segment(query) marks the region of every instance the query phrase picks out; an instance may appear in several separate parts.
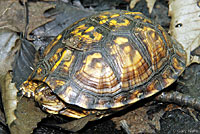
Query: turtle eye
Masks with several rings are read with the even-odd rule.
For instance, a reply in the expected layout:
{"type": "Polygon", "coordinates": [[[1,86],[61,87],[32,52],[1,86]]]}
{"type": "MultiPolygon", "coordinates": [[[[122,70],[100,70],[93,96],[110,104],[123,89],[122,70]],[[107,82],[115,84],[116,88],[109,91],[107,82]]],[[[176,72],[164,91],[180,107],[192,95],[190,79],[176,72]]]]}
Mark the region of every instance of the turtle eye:
{"type": "Polygon", "coordinates": [[[46,47],[42,46],[38,49],[38,55],[41,57],[43,54],[45,48],[46,47]]]}
{"type": "Polygon", "coordinates": [[[42,96],[39,100],[39,101],[44,102],[42,101],[44,100],[42,96]]]}

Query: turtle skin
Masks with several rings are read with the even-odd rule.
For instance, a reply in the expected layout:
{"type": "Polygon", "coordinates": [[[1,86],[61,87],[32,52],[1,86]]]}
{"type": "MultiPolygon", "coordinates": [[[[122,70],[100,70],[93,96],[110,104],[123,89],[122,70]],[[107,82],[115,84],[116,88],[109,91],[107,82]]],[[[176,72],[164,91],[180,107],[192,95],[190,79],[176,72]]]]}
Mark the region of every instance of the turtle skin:
{"type": "Polygon", "coordinates": [[[60,114],[76,118],[81,118],[91,114],[96,114],[99,118],[108,115],[114,111],[120,110],[140,100],[151,96],[161,91],[173,83],[182,73],[185,69],[186,65],[186,53],[181,45],[171,38],[160,25],[146,17],[142,13],[119,10],[112,10],[110,11],[101,12],[80,20],[76,22],[59,34],[45,49],[42,53],[36,66],[29,78],[21,85],[21,89],[25,95],[29,97],[33,96],[38,103],[42,106],[43,110],[55,114],[60,114]]]}

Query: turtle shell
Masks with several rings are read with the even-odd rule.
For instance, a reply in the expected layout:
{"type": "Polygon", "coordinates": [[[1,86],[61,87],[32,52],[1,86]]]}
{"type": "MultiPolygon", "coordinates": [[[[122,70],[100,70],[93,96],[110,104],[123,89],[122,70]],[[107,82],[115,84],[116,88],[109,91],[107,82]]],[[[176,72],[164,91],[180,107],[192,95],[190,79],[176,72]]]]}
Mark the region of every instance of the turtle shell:
{"type": "Polygon", "coordinates": [[[186,54],[181,45],[170,38],[168,34],[164,31],[162,27],[138,12],[133,12],[117,10],[110,11],[102,12],[80,20],[66,29],[53,40],[46,48],[43,52],[35,70],[33,72],[29,79],[30,80],[35,80],[42,81],[47,84],[56,95],[63,100],[67,104],[71,104],[86,109],[106,110],[112,108],[119,108],[125,105],[134,103],[144,98],[151,96],[172,84],[184,70],[186,65],[186,54]]]}

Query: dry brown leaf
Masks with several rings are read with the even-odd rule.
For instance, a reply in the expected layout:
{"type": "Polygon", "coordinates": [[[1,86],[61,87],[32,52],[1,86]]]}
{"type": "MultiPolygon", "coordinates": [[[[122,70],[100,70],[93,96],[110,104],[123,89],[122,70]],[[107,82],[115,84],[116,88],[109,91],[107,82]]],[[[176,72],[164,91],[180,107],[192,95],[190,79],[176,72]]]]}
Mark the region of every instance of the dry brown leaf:
{"type": "Polygon", "coordinates": [[[146,0],[147,4],[147,7],[149,8],[149,12],[151,15],[155,2],[157,1],[155,0],[146,0]]]}
{"type": "Polygon", "coordinates": [[[14,114],[14,110],[16,109],[17,102],[16,97],[17,95],[17,91],[14,85],[14,83],[10,84],[12,79],[11,78],[10,76],[7,76],[7,72],[12,69],[11,65],[14,60],[15,55],[18,49],[19,49],[19,45],[16,45],[19,43],[16,43],[19,38],[17,34],[11,30],[4,27],[0,27],[0,62],[0,84],[2,95],[2,99],[4,106],[4,110],[6,114],[6,120],[9,127],[10,125],[16,118],[14,114]]]}
{"type": "Polygon", "coordinates": [[[39,122],[48,115],[43,112],[42,112],[40,108],[35,106],[35,103],[33,99],[23,97],[23,98],[17,96],[17,94],[18,90],[16,88],[14,83],[12,83],[12,77],[10,73],[8,72],[5,76],[2,82],[2,80],[1,79],[2,93],[2,97],[4,108],[4,109],[6,116],[7,123],[9,127],[11,134],[27,134],[32,133],[33,129],[37,127],[38,122],[39,122]]]}
{"type": "Polygon", "coordinates": [[[2,100],[6,117],[6,122],[11,130],[11,134],[25,134],[30,133],[34,130],[33,129],[37,127],[37,123],[44,117],[47,115],[41,111],[38,107],[35,107],[35,103],[32,99],[32,101],[23,100],[25,99],[16,96],[18,91],[16,88],[14,83],[12,83],[12,78],[9,72],[9,70],[13,70],[12,69],[11,65],[15,57],[16,52],[19,48],[18,36],[15,32],[4,27],[0,27],[0,41],[1,39],[0,46],[0,84],[2,96],[2,100]]]}
{"type": "Polygon", "coordinates": [[[39,2],[35,3],[30,3],[29,6],[30,6],[29,9],[29,19],[30,17],[29,24],[29,29],[28,33],[29,33],[34,29],[44,24],[53,20],[55,18],[51,17],[53,18],[46,18],[43,14],[45,10],[46,12],[46,10],[51,8],[55,8],[55,5],[53,4],[46,3],[42,2],[39,2]]]}
{"type": "Polygon", "coordinates": [[[9,70],[13,70],[12,69],[11,65],[14,60],[15,53],[19,50],[19,46],[16,42],[19,38],[17,34],[14,32],[6,28],[4,28],[0,27],[0,62],[1,60],[0,65],[0,80],[1,78],[1,77],[5,75],[9,70]]]}
{"type": "Polygon", "coordinates": [[[37,127],[38,122],[42,121],[41,120],[47,116],[47,114],[43,112],[42,112],[40,108],[35,106],[35,102],[34,100],[30,98],[26,98],[24,97],[22,98],[18,97],[18,101],[17,108],[15,111],[16,119],[11,125],[10,128],[11,134],[28,134],[32,133],[35,128],[37,127]]]}
{"type": "Polygon", "coordinates": [[[136,3],[140,1],[141,0],[131,0],[130,5],[130,9],[133,9],[135,7],[136,3]]]}
{"type": "MultiPolygon", "coordinates": [[[[15,0],[11,0],[13,1],[0,1],[1,8],[0,11],[0,17],[1,21],[0,24],[2,23],[7,25],[11,25],[18,28],[20,30],[17,32],[21,32],[24,31],[25,27],[25,11],[23,6],[21,5],[20,5],[19,1],[15,0]]],[[[54,18],[45,18],[43,14],[45,10],[55,7],[55,5],[51,3],[45,2],[35,2],[33,3],[29,2],[29,28],[28,33],[37,27],[48,22],[52,20],[54,18]]]]}
{"type": "MultiPolygon", "coordinates": [[[[149,9],[149,10],[150,15],[152,11],[155,3],[157,1],[155,0],[146,0],[147,4],[147,6],[149,9]]],[[[140,0],[131,0],[130,5],[130,9],[133,9],[135,6],[140,0]]]]}
{"type": "Polygon", "coordinates": [[[9,127],[9,129],[11,124],[15,119],[16,121],[16,117],[14,111],[16,110],[17,106],[17,94],[18,90],[16,89],[15,84],[10,81],[12,81],[12,77],[11,77],[10,73],[8,73],[2,78],[1,82],[2,90],[2,100],[4,107],[5,114],[6,116],[6,120],[9,127]]]}
{"type": "Polygon", "coordinates": [[[198,1],[196,0],[170,0],[169,3],[169,14],[172,18],[170,26],[170,32],[173,37],[179,42],[183,45],[184,49],[187,51],[188,55],[188,63],[195,62],[200,62],[199,57],[192,57],[192,60],[189,53],[200,45],[200,16],[199,18],[200,12],[200,8],[198,5],[198,1]]]}
{"type": "MultiPolygon", "coordinates": [[[[18,1],[14,1],[15,0],[11,1],[0,1],[1,8],[0,9],[0,21],[1,19],[0,23],[1,27],[7,27],[8,25],[17,26],[17,28],[19,27],[18,23],[21,24],[23,23],[24,24],[22,20],[24,19],[22,18],[21,17],[20,12],[24,11],[23,10],[22,6],[20,6],[18,1]]],[[[19,28],[17,31],[19,32],[19,28]]]]}

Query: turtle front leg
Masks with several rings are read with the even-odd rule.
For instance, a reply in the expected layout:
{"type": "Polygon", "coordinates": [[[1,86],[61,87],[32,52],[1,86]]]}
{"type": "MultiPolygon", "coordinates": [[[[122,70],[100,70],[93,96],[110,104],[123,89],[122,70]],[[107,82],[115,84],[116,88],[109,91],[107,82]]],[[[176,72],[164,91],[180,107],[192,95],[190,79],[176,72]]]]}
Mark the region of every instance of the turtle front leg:
{"type": "Polygon", "coordinates": [[[74,106],[69,106],[65,103],[57,96],[53,93],[51,89],[45,84],[41,84],[35,91],[35,100],[39,103],[43,110],[49,112],[47,113],[66,115],[64,116],[76,118],[80,118],[82,119],[75,120],[62,124],[54,124],[54,126],[62,127],[64,129],[75,132],[81,129],[90,121],[98,119],[96,116],[96,114],[92,114],[92,112],[90,111],[80,110],[80,107],[79,110],[75,108],[73,109],[72,107],[74,106]]]}
{"type": "Polygon", "coordinates": [[[39,85],[35,91],[34,96],[36,102],[38,102],[42,109],[47,112],[53,114],[59,114],[60,111],[65,108],[65,104],[60,100],[58,98],[46,84],[41,84],[40,87],[39,85]]]}
{"type": "Polygon", "coordinates": [[[70,105],[68,104],[67,104],[56,95],[54,94],[48,85],[44,84],[42,84],[36,89],[34,94],[35,100],[36,101],[37,101],[44,111],[45,111],[52,114],[60,114],[68,117],[77,118],[81,118],[86,116],[91,113],[84,110],[80,110],[81,109],[79,108],[77,108],[77,109],[70,105]]]}

